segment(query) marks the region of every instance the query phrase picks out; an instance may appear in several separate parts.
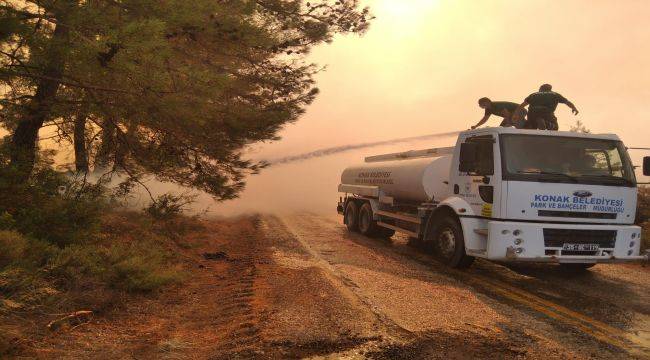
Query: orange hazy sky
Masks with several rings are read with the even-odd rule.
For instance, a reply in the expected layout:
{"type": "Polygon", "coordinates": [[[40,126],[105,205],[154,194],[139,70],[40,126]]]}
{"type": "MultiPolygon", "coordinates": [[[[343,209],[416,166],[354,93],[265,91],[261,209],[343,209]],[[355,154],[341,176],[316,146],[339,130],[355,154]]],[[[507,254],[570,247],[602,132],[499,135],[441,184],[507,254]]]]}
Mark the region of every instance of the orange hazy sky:
{"type": "MultiPolygon", "coordinates": [[[[645,125],[650,109],[650,27],[646,24],[650,13],[650,1],[640,0],[613,1],[595,0],[554,1],[456,0],[366,0],[376,18],[365,36],[338,36],[332,44],[316,48],[310,56],[312,61],[329,66],[317,78],[321,94],[299,121],[284,128],[282,141],[262,146],[257,156],[271,157],[336,145],[464,129],[477,122],[483,116],[476,100],[484,95],[496,100],[521,101],[543,83],[552,83],[554,89],[573,101],[581,112],[575,117],[561,104],[557,112],[561,129],[565,130],[579,118],[594,132],[616,132],[630,146],[650,146],[645,125]]],[[[494,118],[488,124],[496,127],[500,121],[494,118]]]]}

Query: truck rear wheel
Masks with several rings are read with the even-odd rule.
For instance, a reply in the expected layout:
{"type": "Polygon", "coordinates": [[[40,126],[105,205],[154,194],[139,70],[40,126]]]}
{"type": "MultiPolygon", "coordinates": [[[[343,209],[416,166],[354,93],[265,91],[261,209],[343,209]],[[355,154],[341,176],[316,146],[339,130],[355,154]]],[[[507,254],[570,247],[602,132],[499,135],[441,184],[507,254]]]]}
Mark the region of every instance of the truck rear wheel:
{"type": "Polygon", "coordinates": [[[359,211],[359,218],[358,223],[359,231],[364,235],[368,236],[372,236],[376,235],[378,231],[378,227],[375,220],[373,218],[373,213],[372,208],[370,204],[366,202],[361,207],[359,211]]]}
{"type": "Polygon", "coordinates": [[[464,244],[464,237],[460,223],[455,219],[449,216],[445,216],[437,222],[436,226],[432,230],[432,237],[426,240],[430,241],[436,257],[445,264],[454,268],[467,268],[473,263],[474,258],[466,255],[464,244]]]}
{"type": "Polygon", "coordinates": [[[344,221],[348,230],[355,232],[359,230],[358,224],[359,214],[359,209],[357,203],[354,201],[348,201],[347,205],[346,205],[344,221]]]}

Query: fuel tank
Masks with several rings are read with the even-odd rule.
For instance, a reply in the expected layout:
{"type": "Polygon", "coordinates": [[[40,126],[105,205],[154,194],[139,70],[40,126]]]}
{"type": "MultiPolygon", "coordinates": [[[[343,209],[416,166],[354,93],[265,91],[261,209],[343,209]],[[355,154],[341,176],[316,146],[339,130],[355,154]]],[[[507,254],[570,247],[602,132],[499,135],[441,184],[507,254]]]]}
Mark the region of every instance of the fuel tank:
{"type": "Polygon", "coordinates": [[[426,202],[434,199],[444,199],[450,195],[449,180],[452,155],[446,155],[437,157],[382,161],[365,163],[345,168],[341,176],[341,184],[356,185],[378,186],[386,196],[390,196],[398,200],[404,200],[420,202],[426,202]]]}

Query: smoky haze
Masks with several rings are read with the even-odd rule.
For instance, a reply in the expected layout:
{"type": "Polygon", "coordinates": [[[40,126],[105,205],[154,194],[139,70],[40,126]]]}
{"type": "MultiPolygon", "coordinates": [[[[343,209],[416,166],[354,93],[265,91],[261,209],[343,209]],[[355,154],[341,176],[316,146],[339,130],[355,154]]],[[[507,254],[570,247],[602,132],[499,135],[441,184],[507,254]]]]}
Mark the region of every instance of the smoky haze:
{"type": "Polygon", "coordinates": [[[285,157],[282,162],[265,169],[258,175],[249,177],[246,189],[238,199],[217,204],[207,195],[199,195],[195,209],[208,209],[207,215],[227,216],[254,212],[283,214],[305,211],[322,214],[336,215],[336,203],[340,195],[337,191],[342,170],[349,166],[363,162],[366,156],[418,149],[451,146],[455,144],[457,131],[447,133],[367,143],[362,147],[355,145],[337,147],[338,151],[325,154],[320,151],[285,157]],[[319,153],[318,157],[311,153],[319,153]]]}
{"type": "MultiPolygon", "coordinates": [[[[362,163],[367,156],[428,148],[452,146],[456,141],[458,130],[433,134],[338,146],[267,160],[271,165],[258,174],[248,178],[246,188],[237,199],[218,203],[208,194],[200,192],[191,192],[187,189],[170,183],[162,183],[153,179],[146,180],[145,184],[154,197],[169,192],[196,195],[196,201],[188,212],[214,217],[225,217],[256,213],[290,214],[304,211],[326,215],[336,216],[336,203],[339,196],[338,187],[342,170],[354,164],[362,163]]],[[[129,203],[136,207],[145,206],[150,200],[149,194],[143,189],[138,189],[129,203]]]]}

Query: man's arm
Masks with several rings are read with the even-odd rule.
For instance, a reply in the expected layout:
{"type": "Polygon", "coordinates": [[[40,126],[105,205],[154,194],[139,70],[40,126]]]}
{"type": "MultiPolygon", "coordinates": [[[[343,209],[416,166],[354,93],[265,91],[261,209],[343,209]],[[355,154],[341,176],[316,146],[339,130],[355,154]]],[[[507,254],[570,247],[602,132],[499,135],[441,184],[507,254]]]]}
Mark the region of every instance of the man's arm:
{"type": "Polygon", "coordinates": [[[564,103],[569,107],[571,108],[573,114],[576,115],[580,112],[578,110],[573,103],[568,100],[567,99],[564,103]]]}
{"type": "Polygon", "coordinates": [[[579,113],[579,112],[573,103],[561,95],[560,94],[556,94],[560,96],[560,102],[565,104],[570,108],[571,108],[573,114],[576,115],[579,113]]]}
{"type": "Polygon", "coordinates": [[[474,129],[486,123],[490,116],[490,114],[486,114],[477,124],[471,127],[471,129],[474,129]]]}

